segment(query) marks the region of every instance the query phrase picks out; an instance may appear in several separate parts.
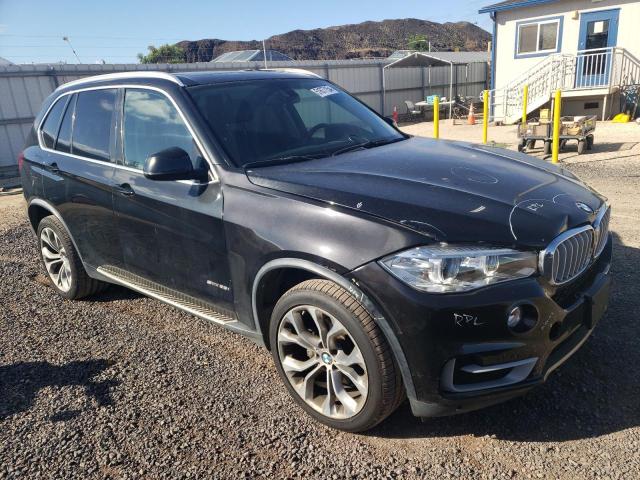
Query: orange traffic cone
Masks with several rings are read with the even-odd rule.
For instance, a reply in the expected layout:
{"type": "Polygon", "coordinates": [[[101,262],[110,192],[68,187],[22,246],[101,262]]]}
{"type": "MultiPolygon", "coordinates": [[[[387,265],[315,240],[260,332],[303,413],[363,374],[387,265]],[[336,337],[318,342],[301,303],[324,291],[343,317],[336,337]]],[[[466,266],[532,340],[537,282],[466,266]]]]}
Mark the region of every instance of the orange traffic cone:
{"type": "Polygon", "coordinates": [[[397,106],[394,105],[393,110],[393,119],[396,124],[398,121],[398,115],[397,106]]]}
{"type": "Polygon", "coordinates": [[[474,110],[474,106],[475,105],[471,104],[468,116],[468,124],[471,125],[475,125],[476,121],[475,118],[474,110]]]}

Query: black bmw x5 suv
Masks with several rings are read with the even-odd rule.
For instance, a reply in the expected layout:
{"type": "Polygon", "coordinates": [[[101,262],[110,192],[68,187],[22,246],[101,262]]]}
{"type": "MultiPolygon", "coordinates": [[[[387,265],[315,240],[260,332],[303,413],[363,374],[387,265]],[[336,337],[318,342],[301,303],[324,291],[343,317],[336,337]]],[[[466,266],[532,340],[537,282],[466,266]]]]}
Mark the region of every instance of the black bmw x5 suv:
{"type": "Polygon", "coordinates": [[[42,260],[56,290],[70,300],[93,294],[113,283],[123,285],[249,337],[270,349],[278,372],[294,400],[315,419],[336,428],[352,431],[368,430],[389,415],[407,396],[415,416],[436,416],[471,410],[508,399],[541,383],[585,341],[607,307],[612,243],[608,230],[609,210],[605,199],[562,168],[519,153],[480,145],[410,137],[334,84],[304,71],[246,71],[182,73],[136,72],[87,78],[63,85],[46,100],[19,161],[30,222],[36,232],[42,260]]]}

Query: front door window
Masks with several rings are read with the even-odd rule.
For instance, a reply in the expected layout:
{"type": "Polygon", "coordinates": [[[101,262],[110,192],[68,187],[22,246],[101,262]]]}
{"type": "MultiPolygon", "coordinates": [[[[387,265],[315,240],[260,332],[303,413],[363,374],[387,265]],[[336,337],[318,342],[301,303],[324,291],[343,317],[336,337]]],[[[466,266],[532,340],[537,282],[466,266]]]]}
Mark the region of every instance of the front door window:
{"type": "Polygon", "coordinates": [[[597,20],[587,22],[586,43],[586,50],[605,48],[608,46],[609,20],[597,20]]]}
{"type": "Polygon", "coordinates": [[[586,31],[586,50],[591,51],[589,56],[582,63],[582,75],[596,75],[600,76],[604,75],[608,64],[606,51],[602,50],[608,46],[609,20],[596,20],[587,22],[586,31]]]}
{"type": "Polygon", "coordinates": [[[123,144],[124,150],[124,165],[141,170],[148,156],[170,147],[179,147],[188,153],[196,170],[205,166],[204,160],[192,136],[177,110],[166,96],[157,92],[141,89],[127,89],[125,93],[123,122],[124,126],[123,144]]]}

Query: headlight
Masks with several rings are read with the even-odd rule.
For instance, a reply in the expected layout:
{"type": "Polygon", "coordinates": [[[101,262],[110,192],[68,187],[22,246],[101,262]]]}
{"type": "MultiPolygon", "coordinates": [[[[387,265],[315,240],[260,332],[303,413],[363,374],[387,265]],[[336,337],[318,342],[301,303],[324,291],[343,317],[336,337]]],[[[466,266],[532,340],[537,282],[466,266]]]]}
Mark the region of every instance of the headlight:
{"type": "Polygon", "coordinates": [[[438,246],[418,247],[386,257],[380,261],[381,265],[401,281],[418,290],[435,293],[459,292],[472,290],[483,286],[531,276],[537,272],[537,254],[533,252],[526,252],[494,247],[436,245],[438,246]]]}

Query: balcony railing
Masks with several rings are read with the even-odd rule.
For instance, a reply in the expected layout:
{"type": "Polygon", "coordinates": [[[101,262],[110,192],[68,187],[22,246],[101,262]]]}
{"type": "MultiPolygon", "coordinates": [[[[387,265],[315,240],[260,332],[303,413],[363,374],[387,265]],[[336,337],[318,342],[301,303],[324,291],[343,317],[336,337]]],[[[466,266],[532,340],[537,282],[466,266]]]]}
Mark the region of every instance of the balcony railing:
{"type": "Polygon", "coordinates": [[[522,114],[522,99],[524,84],[528,85],[529,96],[528,101],[528,110],[532,111],[549,101],[554,90],[581,90],[606,89],[610,91],[615,87],[640,84],[640,61],[623,48],[611,47],[601,49],[580,51],[575,54],[553,54],[516,78],[503,88],[491,91],[492,115],[493,119],[512,123],[522,114]]]}

